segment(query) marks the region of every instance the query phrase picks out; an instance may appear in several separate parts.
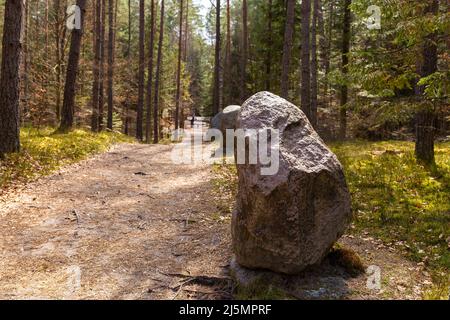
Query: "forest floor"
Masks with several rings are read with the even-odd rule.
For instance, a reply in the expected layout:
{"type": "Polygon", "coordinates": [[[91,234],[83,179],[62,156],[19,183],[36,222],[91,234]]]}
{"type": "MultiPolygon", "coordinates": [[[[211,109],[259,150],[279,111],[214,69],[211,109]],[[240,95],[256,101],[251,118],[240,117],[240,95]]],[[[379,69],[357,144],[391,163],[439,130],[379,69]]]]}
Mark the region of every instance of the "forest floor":
{"type": "Polygon", "coordinates": [[[374,291],[367,288],[367,274],[352,276],[342,267],[325,260],[323,264],[295,277],[280,277],[276,279],[281,289],[264,288],[263,294],[257,285],[246,288],[236,288],[230,276],[230,262],[232,258],[230,242],[230,215],[232,208],[232,186],[223,183],[224,178],[230,182],[227,171],[204,163],[177,165],[171,161],[172,145],[160,145],[118,144],[109,151],[78,163],[66,166],[55,173],[7,193],[0,198],[0,299],[223,299],[234,298],[371,299],[420,299],[433,282],[422,264],[409,261],[397,250],[368,235],[345,235],[340,242],[359,255],[365,264],[379,266],[382,273],[382,290],[374,291]]]}

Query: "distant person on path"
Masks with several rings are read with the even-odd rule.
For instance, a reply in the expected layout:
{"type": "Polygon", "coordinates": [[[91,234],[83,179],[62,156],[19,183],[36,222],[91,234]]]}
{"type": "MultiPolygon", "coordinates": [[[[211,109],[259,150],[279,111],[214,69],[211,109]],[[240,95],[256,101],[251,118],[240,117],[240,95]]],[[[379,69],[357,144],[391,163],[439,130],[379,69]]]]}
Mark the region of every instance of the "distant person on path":
{"type": "Polygon", "coordinates": [[[191,128],[193,129],[194,128],[195,120],[195,112],[194,112],[191,119],[191,128]]]}

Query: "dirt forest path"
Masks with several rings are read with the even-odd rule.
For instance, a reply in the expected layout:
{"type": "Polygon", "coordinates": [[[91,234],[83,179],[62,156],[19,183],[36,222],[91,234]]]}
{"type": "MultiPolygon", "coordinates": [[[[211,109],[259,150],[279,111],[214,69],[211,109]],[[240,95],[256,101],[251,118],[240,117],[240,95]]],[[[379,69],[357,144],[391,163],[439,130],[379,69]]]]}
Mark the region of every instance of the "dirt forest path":
{"type": "Polygon", "coordinates": [[[231,287],[226,272],[230,257],[228,225],[214,221],[211,217],[218,210],[210,200],[211,168],[207,164],[177,165],[172,163],[170,155],[173,147],[162,145],[153,146],[133,144],[123,144],[114,147],[111,151],[94,157],[81,163],[67,167],[57,173],[26,186],[24,190],[9,195],[0,202],[0,299],[130,299],[229,298],[231,287]]]}
{"type": "MultiPolygon", "coordinates": [[[[0,198],[0,299],[232,299],[233,283],[229,274],[231,255],[230,217],[221,215],[219,207],[223,201],[223,195],[214,194],[213,181],[217,174],[207,163],[177,165],[172,162],[171,153],[174,147],[169,145],[120,144],[114,147],[108,152],[74,165],[69,166],[50,176],[42,178],[0,198]]],[[[383,287],[379,292],[367,289],[367,274],[352,277],[342,268],[325,259],[324,263],[294,278],[258,272],[256,279],[261,275],[285,288],[292,298],[309,299],[420,299],[425,289],[431,284],[430,277],[421,265],[406,260],[398,250],[386,246],[365,234],[360,236],[346,235],[339,242],[358,254],[367,266],[380,266],[383,287]]],[[[224,200],[231,205],[234,200],[230,197],[224,200]]]]}

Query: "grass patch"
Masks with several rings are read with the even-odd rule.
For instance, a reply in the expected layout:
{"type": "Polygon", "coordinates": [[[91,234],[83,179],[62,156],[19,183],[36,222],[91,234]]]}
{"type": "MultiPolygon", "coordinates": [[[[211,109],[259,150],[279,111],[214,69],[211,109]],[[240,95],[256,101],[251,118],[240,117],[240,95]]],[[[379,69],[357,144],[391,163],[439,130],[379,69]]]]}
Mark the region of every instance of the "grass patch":
{"type": "MultiPolygon", "coordinates": [[[[346,177],[352,197],[354,220],[351,232],[357,235],[366,232],[375,237],[396,248],[412,261],[423,263],[432,275],[434,287],[423,297],[429,299],[448,298],[450,278],[450,143],[440,143],[436,145],[436,168],[430,171],[416,161],[414,155],[414,144],[410,142],[394,141],[378,142],[355,141],[330,145],[345,168],[346,177]]],[[[216,192],[221,195],[220,205],[226,211],[237,190],[236,166],[215,165],[214,170],[217,174],[214,181],[216,192]]]]}
{"type": "MultiPolygon", "coordinates": [[[[370,142],[358,141],[335,144],[331,146],[345,168],[346,177],[352,196],[354,215],[353,232],[357,233],[365,231],[391,245],[399,248],[413,261],[423,263],[431,272],[436,285],[435,292],[445,292],[444,298],[448,299],[448,290],[450,267],[450,143],[436,144],[436,161],[437,167],[430,171],[416,162],[414,155],[414,144],[409,142],[394,141],[384,142],[370,142]]],[[[433,294],[434,299],[439,297],[433,294]]]]}
{"type": "Polygon", "coordinates": [[[253,281],[247,285],[240,284],[236,287],[235,298],[237,300],[283,300],[292,299],[289,294],[272,284],[268,280],[261,276],[253,281]]]}
{"type": "Polygon", "coordinates": [[[115,132],[108,132],[94,133],[79,129],[70,132],[66,134],[62,134],[54,133],[54,128],[21,128],[21,143],[22,149],[20,153],[7,155],[4,160],[0,160],[0,193],[5,190],[14,183],[27,182],[31,181],[41,176],[49,174],[62,166],[82,160],[93,154],[106,151],[111,145],[121,142],[133,142],[134,139],[115,132]]]}

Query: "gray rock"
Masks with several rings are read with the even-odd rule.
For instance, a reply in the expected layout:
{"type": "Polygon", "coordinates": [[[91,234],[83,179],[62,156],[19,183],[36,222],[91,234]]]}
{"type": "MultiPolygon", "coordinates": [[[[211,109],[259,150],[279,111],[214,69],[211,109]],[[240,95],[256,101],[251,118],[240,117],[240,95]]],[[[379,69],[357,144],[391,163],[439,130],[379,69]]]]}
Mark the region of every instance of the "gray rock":
{"type": "Polygon", "coordinates": [[[253,165],[249,164],[238,165],[239,189],[237,200],[237,211],[233,214],[232,225],[233,247],[237,262],[242,266],[253,269],[265,269],[288,274],[297,274],[308,266],[319,263],[347,228],[351,220],[351,202],[342,167],[337,158],[328,148],[315,131],[304,114],[298,107],[279,97],[268,92],[260,92],[246,101],[242,108],[238,122],[238,129],[257,129],[271,128],[278,129],[280,134],[280,161],[278,174],[271,176],[261,176],[260,164],[253,165]]]}
{"type": "Polygon", "coordinates": [[[214,117],[211,122],[211,128],[218,129],[222,132],[224,144],[224,149],[226,145],[226,129],[236,129],[237,121],[241,107],[237,105],[230,105],[221,112],[214,117]]]}

